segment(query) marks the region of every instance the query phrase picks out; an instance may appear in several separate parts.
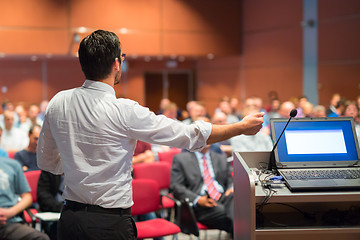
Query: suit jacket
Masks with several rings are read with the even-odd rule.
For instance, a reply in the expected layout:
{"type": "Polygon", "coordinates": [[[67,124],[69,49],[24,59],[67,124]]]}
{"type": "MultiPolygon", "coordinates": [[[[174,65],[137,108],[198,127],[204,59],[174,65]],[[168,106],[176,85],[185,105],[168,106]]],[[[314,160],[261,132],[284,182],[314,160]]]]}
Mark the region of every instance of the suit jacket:
{"type": "Polygon", "coordinates": [[[55,175],[49,172],[43,171],[42,170],[40,177],[39,177],[37,193],[37,200],[39,204],[40,210],[44,212],[60,212],[64,203],[57,201],[56,196],[58,192],[61,180],[61,176],[59,175],[55,175]]]}
{"type": "MultiPolygon", "coordinates": [[[[194,201],[196,197],[200,196],[201,189],[204,183],[200,168],[195,153],[190,152],[186,152],[174,156],[171,172],[171,182],[170,187],[175,197],[180,200],[187,198],[189,198],[190,202],[194,201]]],[[[219,184],[223,187],[225,191],[233,186],[233,180],[230,169],[225,156],[218,154],[214,152],[210,152],[210,156],[212,164],[214,170],[215,178],[219,184]]]]}

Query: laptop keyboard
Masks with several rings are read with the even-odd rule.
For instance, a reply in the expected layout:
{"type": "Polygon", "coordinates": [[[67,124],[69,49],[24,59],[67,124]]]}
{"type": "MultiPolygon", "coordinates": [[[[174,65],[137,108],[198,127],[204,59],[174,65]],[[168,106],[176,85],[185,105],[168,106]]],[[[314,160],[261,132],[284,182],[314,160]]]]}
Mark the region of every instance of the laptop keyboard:
{"type": "Polygon", "coordinates": [[[335,169],[337,170],[332,169],[332,170],[321,169],[319,170],[290,170],[282,171],[282,173],[286,179],[291,180],[296,180],[315,179],[359,179],[360,177],[360,169],[335,169]]]}

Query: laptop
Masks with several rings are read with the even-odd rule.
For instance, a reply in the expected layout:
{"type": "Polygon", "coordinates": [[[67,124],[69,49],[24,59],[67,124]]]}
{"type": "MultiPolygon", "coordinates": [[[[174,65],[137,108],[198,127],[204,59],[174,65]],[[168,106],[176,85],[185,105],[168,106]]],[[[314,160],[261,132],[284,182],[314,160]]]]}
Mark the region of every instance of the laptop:
{"type": "MultiPolygon", "coordinates": [[[[275,164],[275,168],[283,178],[288,188],[293,191],[346,190],[360,189],[360,168],[358,165],[360,157],[359,146],[353,119],[346,117],[337,117],[335,118],[293,118],[280,139],[274,152],[275,164]]],[[[274,142],[278,139],[286,124],[289,119],[283,118],[270,118],[271,136],[274,142]]]]}

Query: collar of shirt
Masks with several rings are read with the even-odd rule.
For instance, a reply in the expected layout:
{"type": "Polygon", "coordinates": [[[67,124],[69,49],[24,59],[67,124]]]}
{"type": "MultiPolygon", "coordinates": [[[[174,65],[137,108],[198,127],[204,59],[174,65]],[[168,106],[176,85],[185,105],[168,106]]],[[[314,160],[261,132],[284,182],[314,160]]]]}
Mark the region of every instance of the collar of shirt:
{"type": "Polygon", "coordinates": [[[107,84],[99,81],[87,80],[86,80],[82,86],[84,88],[94,89],[97,90],[110,93],[111,94],[115,96],[115,92],[114,88],[107,84]]]}

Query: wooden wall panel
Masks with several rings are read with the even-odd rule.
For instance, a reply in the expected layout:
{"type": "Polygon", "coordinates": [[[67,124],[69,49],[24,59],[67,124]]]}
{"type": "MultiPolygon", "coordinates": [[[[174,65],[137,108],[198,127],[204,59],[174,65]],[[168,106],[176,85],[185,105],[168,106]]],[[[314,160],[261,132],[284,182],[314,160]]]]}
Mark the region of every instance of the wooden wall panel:
{"type": "Polygon", "coordinates": [[[244,12],[243,10],[244,18],[244,31],[246,32],[263,30],[268,29],[277,29],[292,26],[300,26],[301,21],[302,17],[302,0],[275,0],[271,1],[265,0],[244,0],[244,12]]]}
{"type": "Polygon", "coordinates": [[[209,114],[212,115],[217,107],[220,100],[223,96],[236,97],[241,99],[241,91],[240,87],[241,83],[241,57],[224,57],[222,58],[216,58],[213,60],[202,60],[198,61],[197,68],[198,96],[198,100],[204,102],[207,108],[209,114]]]}
{"type": "Polygon", "coordinates": [[[0,18],[0,26],[15,27],[19,30],[28,27],[37,28],[41,27],[52,28],[63,28],[68,27],[68,0],[58,0],[54,1],[50,0],[15,0],[17,1],[0,0],[0,7],[1,11],[0,18]]]}
{"type": "Polygon", "coordinates": [[[160,0],[139,0],[135,1],[121,0],[109,0],[105,1],[93,0],[79,0],[75,1],[71,1],[71,23],[73,27],[87,27],[93,30],[100,28],[111,29],[127,28],[131,30],[142,31],[146,30],[159,31],[160,27],[160,16],[161,18],[160,9],[160,0]]]}
{"type": "Polygon", "coordinates": [[[72,88],[79,87],[84,83],[85,77],[82,72],[81,67],[79,63],[78,58],[72,57],[67,58],[51,59],[47,60],[47,82],[48,90],[47,95],[50,100],[58,91],[72,88]]]}
{"type": "Polygon", "coordinates": [[[321,104],[328,105],[333,93],[340,93],[344,97],[349,100],[356,100],[357,96],[360,96],[360,62],[356,63],[342,64],[319,64],[319,96],[321,100],[321,104]]]}
{"type": "Polygon", "coordinates": [[[302,29],[298,26],[299,27],[278,29],[271,31],[263,31],[248,33],[244,35],[245,66],[265,66],[263,65],[272,66],[277,65],[300,64],[302,63],[302,29]]]}
{"type": "Polygon", "coordinates": [[[343,1],[335,0],[318,0],[318,17],[320,21],[327,20],[329,20],[344,17],[348,18],[349,17],[354,17],[359,14],[360,10],[360,1],[356,0],[341,0],[343,1]]]}
{"type": "Polygon", "coordinates": [[[46,31],[40,30],[25,30],[20,31],[16,30],[10,30],[0,31],[0,53],[8,53],[21,55],[34,54],[41,54],[45,55],[50,54],[67,54],[69,50],[70,45],[69,44],[71,38],[72,37],[68,35],[68,31],[62,30],[50,30],[46,31]]]}
{"type": "Polygon", "coordinates": [[[330,0],[318,0],[319,8],[319,35],[318,48],[319,60],[318,71],[319,93],[320,103],[327,106],[333,93],[340,93],[345,99],[354,100],[360,95],[360,43],[360,2],[355,0],[346,0],[342,1],[330,0]]]}
{"type": "Polygon", "coordinates": [[[349,18],[343,19],[336,21],[320,21],[319,24],[319,62],[338,61],[352,61],[360,58],[360,10],[357,18],[349,18]]]}
{"type": "Polygon", "coordinates": [[[233,32],[240,31],[242,18],[241,13],[242,5],[241,1],[235,0],[223,0],[221,5],[218,1],[202,1],[184,0],[182,1],[163,1],[163,25],[164,31],[184,31],[207,32],[222,31],[233,32]]]}
{"type": "Polygon", "coordinates": [[[245,86],[246,88],[246,97],[254,95],[263,98],[265,104],[269,104],[268,99],[268,93],[271,91],[276,91],[281,101],[289,100],[292,97],[299,97],[302,93],[302,70],[301,66],[277,66],[279,67],[247,68],[244,71],[244,77],[246,80],[245,86]]]}
{"type": "Polygon", "coordinates": [[[2,101],[6,99],[9,99],[15,103],[21,102],[34,103],[39,103],[42,99],[42,93],[41,68],[41,61],[32,61],[29,59],[16,59],[14,60],[0,60],[0,82],[1,96],[0,100],[2,101]],[[2,91],[3,89],[7,89],[7,91],[2,91]]]}
{"type": "Polygon", "coordinates": [[[275,1],[257,0],[254,1],[244,0],[244,29],[243,36],[244,52],[243,59],[244,63],[243,74],[243,78],[244,98],[255,95],[260,97],[264,100],[264,104],[268,104],[268,93],[271,91],[277,91],[281,100],[286,100],[292,97],[302,95],[302,30],[301,26],[302,16],[302,0],[293,1],[279,0],[275,1]]]}
{"type": "Polygon", "coordinates": [[[189,55],[202,56],[206,55],[210,53],[223,56],[226,55],[235,55],[240,52],[240,45],[231,44],[232,41],[228,39],[224,40],[221,36],[216,34],[202,33],[194,33],[188,32],[186,33],[168,32],[164,33],[163,44],[163,51],[164,55],[170,55],[174,54],[183,55],[189,55]]]}
{"type": "Polygon", "coordinates": [[[56,1],[44,0],[30,0],[10,1],[0,0],[0,8],[7,10],[0,17],[0,40],[1,52],[8,54],[75,54],[79,44],[73,41],[73,35],[79,32],[82,38],[98,28],[113,31],[120,35],[129,46],[128,53],[139,55],[163,55],[171,52],[175,54],[185,54],[179,49],[187,49],[186,53],[192,55],[206,54],[210,51],[224,55],[230,54],[235,55],[240,53],[241,29],[241,1],[233,0],[227,0],[225,4],[219,4],[214,0],[206,1],[206,9],[203,1],[151,0],[139,0],[135,1],[121,0],[110,0],[106,1],[94,0],[60,0],[56,1]],[[11,44],[16,38],[25,39],[34,39],[31,43],[34,52],[29,51],[27,45],[11,44]],[[189,42],[199,45],[209,42],[207,51],[200,51],[196,48],[189,48],[189,42]]]}
{"type": "Polygon", "coordinates": [[[144,33],[122,34],[118,34],[119,39],[122,45],[122,51],[126,53],[131,57],[130,55],[144,56],[154,56],[158,55],[161,51],[161,46],[160,42],[161,42],[160,36],[158,32],[142,32],[144,33]]]}

